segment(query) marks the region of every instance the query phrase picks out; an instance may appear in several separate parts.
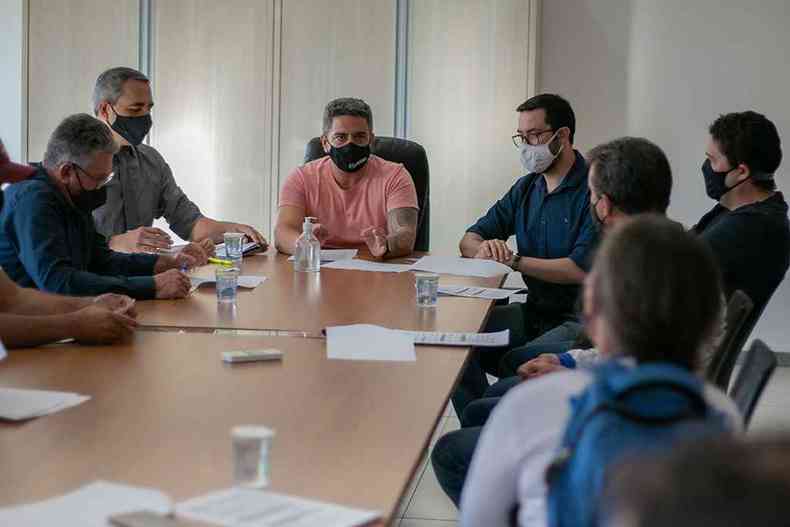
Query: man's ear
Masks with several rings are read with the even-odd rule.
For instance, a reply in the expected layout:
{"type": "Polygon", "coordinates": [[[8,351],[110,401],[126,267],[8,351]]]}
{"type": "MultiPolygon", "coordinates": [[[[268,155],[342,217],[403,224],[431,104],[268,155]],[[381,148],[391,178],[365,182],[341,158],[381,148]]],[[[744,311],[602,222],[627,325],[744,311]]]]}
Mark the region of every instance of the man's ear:
{"type": "Polygon", "coordinates": [[[599,200],[600,204],[600,208],[598,210],[599,217],[605,220],[613,214],[615,208],[613,203],[607,194],[602,194],[599,200]]]}
{"type": "Polygon", "coordinates": [[[330,145],[326,136],[326,134],[323,134],[320,139],[323,149],[323,150],[327,155],[330,151],[330,145]]]}
{"type": "Polygon", "coordinates": [[[736,184],[744,180],[750,178],[751,174],[750,168],[745,163],[741,163],[734,168],[742,170],[737,177],[736,184]]]}

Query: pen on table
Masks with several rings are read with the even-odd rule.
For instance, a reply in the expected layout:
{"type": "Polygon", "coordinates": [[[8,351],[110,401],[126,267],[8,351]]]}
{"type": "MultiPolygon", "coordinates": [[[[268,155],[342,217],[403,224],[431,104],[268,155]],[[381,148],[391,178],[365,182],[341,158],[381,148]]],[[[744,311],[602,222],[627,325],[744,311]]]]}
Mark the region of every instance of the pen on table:
{"type": "Polygon", "coordinates": [[[233,262],[232,261],[218,258],[210,257],[209,259],[208,257],[208,262],[215,264],[227,266],[232,266],[233,262]]]}

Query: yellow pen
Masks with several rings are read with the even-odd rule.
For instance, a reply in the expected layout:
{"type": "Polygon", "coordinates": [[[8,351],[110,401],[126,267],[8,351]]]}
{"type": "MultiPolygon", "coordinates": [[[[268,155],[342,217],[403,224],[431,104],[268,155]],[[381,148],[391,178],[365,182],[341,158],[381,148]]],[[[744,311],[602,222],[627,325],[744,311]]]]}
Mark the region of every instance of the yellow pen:
{"type": "Polygon", "coordinates": [[[226,266],[232,266],[235,264],[230,260],[222,259],[212,257],[208,258],[208,263],[211,263],[226,266]]]}

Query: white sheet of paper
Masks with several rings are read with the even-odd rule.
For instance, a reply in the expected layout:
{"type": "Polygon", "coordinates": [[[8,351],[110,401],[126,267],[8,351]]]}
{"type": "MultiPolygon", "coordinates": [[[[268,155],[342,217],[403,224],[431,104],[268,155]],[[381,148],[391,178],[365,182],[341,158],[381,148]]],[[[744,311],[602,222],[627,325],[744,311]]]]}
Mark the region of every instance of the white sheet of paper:
{"type": "Polygon", "coordinates": [[[436,332],[400,331],[402,333],[411,336],[416,344],[448,346],[500,347],[509,345],[509,330],[503,330],[503,331],[491,333],[458,333],[436,332]]]}
{"type": "Polygon", "coordinates": [[[176,516],[187,519],[201,521],[225,527],[316,527],[354,527],[366,524],[381,517],[379,512],[358,510],[331,504],[263,491],[250,489],[232,488],[191,499],[176,505],[176,516]]]}
{"type": "Polygon", "coordinates": [[[403,332],[369,324],[359,324],[355,325],[330,327],[326,328],[327,338],[327,355],[328,359],[345,360],[398,361],[416,361],[413,337],[403,332]]]}
{"type": "MultiPolygon", "coordinates": [[[[264,276],[244,275],[238,277],[238,287],[249,289],[254,289],[268,278],[264,276]]],[[[196,289],[205,284],[215,284],[217,280],[213,277],[203,277],[194,276],[190,277],[191,283],[190,293],[194,292],[196,289]]]]}
{"type": "Polygon", "coordinates": [[[515,290],[477,287],[459,286],[438,286],[438,293],[441,295],[496,300],[507,298],[516,292],[515,290]]]}
{"type": "MultiPolygon", "coordinates": [[[[320,256],[321,262],[332,262],[340,260],[349,260],[355,258],[358,253],[358,249],[321,249],[320,256]]],[[[296,257],[292,256],[287,260],[294,261],[296,257]]]]}
{"type": "Polygon", "coordinates": [[[405,264],[394,264],[374,262],[358,259],[351,259],[349,260],[340,260],[323,265],[322,267],[330,269],[355,270],[360,271],[383,272],[402,272],[409,271],[412,266],[405,264]]]}
{"type": "Polygon", "coordinates": [[[437,256],[426,256],[421,258],[411,266],[411,270],[418,271],[424,271],[442,274],[446,274],[477,277],[494,277],[503,275],[513,272],[511,268],[501,263],[491,260],[472,258],[437,256]]]}
{"type": "Polygon", "coordinates": [[[0,418],[10,420],[24,420],[50,414],[76,406],[90,399],[90,397],[74,393],[64,392],[7,388],[0,388],[0,418]]]}
{"type": "Polygon", "coordinates": [[[114,515],[143,510],[148,510],[162,514],[168,514],[172,509],[170,500],[162,493],[154,489],[140,488],[100,481],[96,481],[68,494],[32,504],[0,509],[0,525],[19,527],[105,527],[110,525],[108,518],[114,515]]]}
{"type": "Polygon", "coordinates": [[[7,353],[6,349],[1,339],[0,340],[0,360],[6,359],[7,353]]]}
{"type": "MultiPolygon", "coordinates": [[[[215,244],[215,253],[218,258],[225,258],[226,256],[225,247],[225,243],[215,244]]],[[[245,255],[258,245],[257,242],[244,242],[242,249],[242,254],[245,255]]]]}

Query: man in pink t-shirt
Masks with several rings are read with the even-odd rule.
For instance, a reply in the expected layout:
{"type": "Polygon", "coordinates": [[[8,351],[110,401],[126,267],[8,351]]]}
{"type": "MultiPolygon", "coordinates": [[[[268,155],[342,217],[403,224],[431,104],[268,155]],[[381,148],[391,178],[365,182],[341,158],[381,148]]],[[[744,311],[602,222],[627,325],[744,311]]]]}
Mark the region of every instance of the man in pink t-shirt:
{"type": "Polygon", "coordinates": [[[287,254],[293,254],[305,217],[319,218],[313,230],[325,248],[337,248],[367,246],[373,256],[381,258],[394,258],[410,254],[414,248],[418,217],[418,203],[415,186],[410,175],[403,165],[389,162],[371,153],[370,147],[374,139],[371,109],[363,100],[349,98],[331,100],[324,112],[322,143],[326,156],[297,168],[289,175],[281,191],[275,237],[276,249],[287,254]]]}

